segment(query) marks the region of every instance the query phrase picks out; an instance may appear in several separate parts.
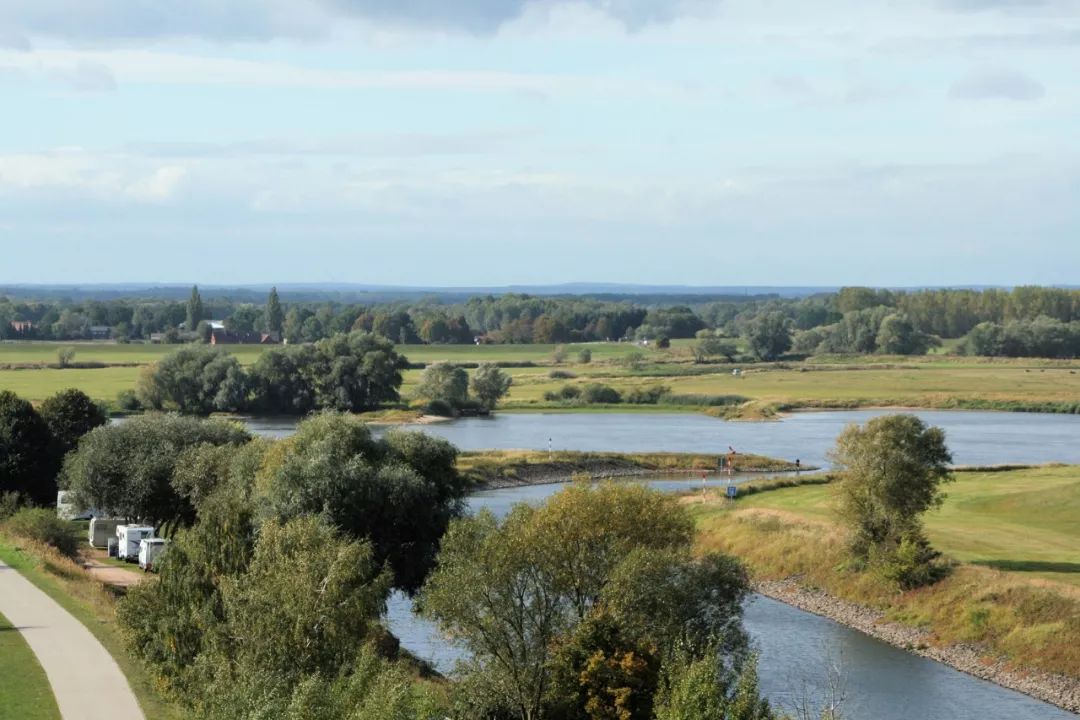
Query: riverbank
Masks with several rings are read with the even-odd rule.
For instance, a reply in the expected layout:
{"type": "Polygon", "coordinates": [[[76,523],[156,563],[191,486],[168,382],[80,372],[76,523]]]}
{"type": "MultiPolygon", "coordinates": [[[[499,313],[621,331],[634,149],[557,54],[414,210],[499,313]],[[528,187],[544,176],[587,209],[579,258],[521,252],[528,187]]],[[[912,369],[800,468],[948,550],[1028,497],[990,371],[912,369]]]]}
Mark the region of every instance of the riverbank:
{"type": "Polygon", "coordinates": [[[957,668],[1076,712],[1080,711],[1080,528],[1080,468],[1073,466],[1041,466],[1021,469],[987,468],[958,472],[942,507],[926,515],[925,522],[930,541],[951,563],[951,573],[934,585],[903,593],[874,573],[846,570],[846,532],[835,522],[831,487],[809,484],[749,496],[734,503],[686,498],[699,526],[698,547],[733,554],[748,564],[763,594],[816,613],[957,668]]]}
{"type": "Polygon", "coordinates": [[[966,673],[1051,704],[1071,712],[1080,713],[1080,680],[1064,675],[1028,669],[1022,670],[1012,668],[1006,658],[989,659],[987,647],[976,644],[933,645],[934,637],[929,631],[889,621],[884,612],[835,597],[819,589],[805,587],[793,578],[778,580],[759,580],[754,582],[754,590],[760,594],[808,612],[827,618],[894,646],[942,663],[966,673]]]}
{"type": "MultiPolygon", "coordinates": [[[[613,453],[558,451],[493,450],[489,451],[463,452],[459,455],[458,468],[476,489],[491,489],[565,482],[575,479],[597,480],[669,474],[683,472],[697,476],[702,474],[723,477],[719,469],[726,456],[715,454],[681,453],[613,453]]],[[[800,467],[789,461],[749,454],[736,455],[734,473],[775,473],[817,469],[808,467],[800,467]]]]}

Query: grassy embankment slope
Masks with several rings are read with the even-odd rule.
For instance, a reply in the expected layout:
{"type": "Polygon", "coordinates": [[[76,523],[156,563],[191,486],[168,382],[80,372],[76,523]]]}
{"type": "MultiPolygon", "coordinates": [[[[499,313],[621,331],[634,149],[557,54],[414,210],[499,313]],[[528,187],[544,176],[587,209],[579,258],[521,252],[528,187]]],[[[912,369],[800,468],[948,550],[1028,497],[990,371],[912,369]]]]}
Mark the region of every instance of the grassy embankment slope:
{"type": "MultiPolygon", "coordinates": [[[[554,452],[510,450],[502,451],[466,451],[459,455],[458,468],[474,485],[488,487],[556,482],[578,476],[587,476],[592,479],[683,472],[697,472],[716,471],[722,456],[710,454],[672,453],[615,453],[558,451],[554,452]]],[[[795,471],[795,466],[791,462],[755,455],[739,454],[736,466],[738,472],[776,472],[795,471]]]]}
{"type": "Polygon", "coordinates": [[[17,628],[13,626],[0,614],[0,720],[57,720],[61,717],[46,674],[17,628]]]}
{"type": "Polygon", "coordinates": [[[949,577],[931,587],[900,594],[870,574],[844,571],[844,534],[832,515],[832,487],[812,485],[757,494],[731,504],[718,500],[692,506],[699,526],[700,547],[731,552],[747,561],[757,578],[765,580],[796,578],[804,587],[819,588],[839,598],[884,610],[886,618],[930,631],[934,644],[982,643],[995,655],[1004,655],[1015,665],[1080,677],[1080,521],[1080,466],[1056,466],[1001,472],[961,472],[947,488],[948,497],[941,508],[926,515],[926,525],[932,544],[958,563],[949,577]]]}
{"type": "MultiPolygon", "coordinates": [[[[627,404],[569,408],[544,400],[544,394],[568,384],[605,383],[625,393],[635,388],[663,385],[679,396],[741,396],[748,402],[735,413],[748,418],[769,417],[785,409],[895,406],[1076,412],[1080,409],[1080,361],[996,360],[935,355],[918,358],[876,357],[822,357],[799,363],[737,365],[745,372],[736,378],[729,363],[694,364],[690,349],[692,341],[676,341],[670,350],[641,350],[630,344],[606,343],[566,345],[567,361],[555,366],[552,345],[404,346],[399,348],[414,364],[444,360],[462,363],[485,362],[532,363],[536,366],[507,368],[515,382],[500,408],[514,410],[568,409],[585,410],[702,411],[704,407],[690,403],[636,406],[627,404]],[[644,352],[645,365],[630,369],[619,359],[634,351],[644,352]],[[590,348],[594,360],[588,364],[577,363],[578,350],[590,348]],[[549,377],[556,370],[573,374],[569,379],[549,377]]],[[[140,368],[175,350],[176,346],[122,345],[99,343],[0,343],[0,390],[10,390],[36,402],[65,387],[78,387],[100,401],[112,401],[120,390],[134,388],[140,368]],[[76,348],[75,363],[101,363],[103,367],[59,369],[49,367],[62,347],[76,348]]],[[[233,346],[227,348],[246,364],[253,363],[264,349],[257,346],[233,346]]],[[[408,398],[419,379],[421,370],[407,370],[402,394],[408,398]]],[[[715,408],[716,413],[730,413],[732,408],[715,408]]]]}
{"type": "MultiPolygon", "coordinates": [[[[126,652],[115,617],[115,597],[99,582],[94,579],[75,562],[60,555],[51,549],[0,533],[0,560],[14,568],[86,626],[113,657],[124,673],[146,717],[155,720],[182,720],[184,713],[161,698],[150,676],[137,661],[126,652]]],[[[0,669],[3,665],[3,649],[0,645],[0,669]]],[[[0,690],[4,684],[4,675],[0,674],[0,690]]],[[[0,718],[5,717],[0,707],[0,718]]]]}

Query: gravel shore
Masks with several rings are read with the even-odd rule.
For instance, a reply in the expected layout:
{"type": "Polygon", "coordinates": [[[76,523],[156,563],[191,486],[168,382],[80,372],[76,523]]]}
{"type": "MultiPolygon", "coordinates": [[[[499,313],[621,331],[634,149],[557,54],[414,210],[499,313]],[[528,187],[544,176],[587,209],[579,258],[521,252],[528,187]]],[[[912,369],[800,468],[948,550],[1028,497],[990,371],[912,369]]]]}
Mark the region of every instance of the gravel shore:
{"type": "Polygon", "coordinates": [[[1074,713],[1080,713],[1080,679],[1034,670],[1025,671],[1009,668],[1005,660],[989,658],[984,647],[964,644],[939,647],[931,645],[931,635],[926,631],[887,621],[882,612],[833,597],[822,591],[803,588],[794,578],[776,581],[759,581],[754,584],[755,592],[815,614],[828,618],[897,647],[948,665],[963,672],[1025,694],[1074,713]]]}

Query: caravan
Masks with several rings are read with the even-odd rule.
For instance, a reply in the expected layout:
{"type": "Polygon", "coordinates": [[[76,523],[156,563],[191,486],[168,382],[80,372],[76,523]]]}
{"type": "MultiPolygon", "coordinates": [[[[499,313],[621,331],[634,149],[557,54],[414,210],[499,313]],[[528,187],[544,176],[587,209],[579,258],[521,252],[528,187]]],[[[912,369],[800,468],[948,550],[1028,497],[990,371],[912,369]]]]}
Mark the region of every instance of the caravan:
{"type": "Polygon", "coordinates": [[[136,525],[118,525],[115,530],[118,541],[118,550],[117,557],[128,562],[136,562],[140,551],[140,542],[144,539],[154,537],[155,532],[153,527],[136,525]]]}
{"type": "Polygon", "coordinates": [[[146,538],[140,541],[138,557],[139,567],[144,571],[153,571],[156,562],[160,555],[162,555],[167,546],[167,540],[159,538],[146,538]]]}

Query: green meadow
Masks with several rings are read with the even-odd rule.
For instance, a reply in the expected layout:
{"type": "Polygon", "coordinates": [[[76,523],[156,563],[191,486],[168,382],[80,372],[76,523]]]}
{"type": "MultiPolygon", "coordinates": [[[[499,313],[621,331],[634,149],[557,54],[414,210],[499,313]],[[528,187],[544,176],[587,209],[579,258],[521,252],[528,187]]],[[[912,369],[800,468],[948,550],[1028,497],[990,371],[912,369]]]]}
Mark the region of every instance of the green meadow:
{"type": "MultiPolygon", "coordinates": [[[[637,388],[664,386],[677,396],[741,396],[750,401],[738,412],[749,419],[768,418],[783,410],[891,406],[1080,412],[1080,361],[996,360],[937,355],[913,358],[883,357],[815,357],[803,362],[756,364],[694,363],[690,348],[693,341],[676,341],[669,350],[641,348],[628,343],[590,343],[561,346],[561,360],[554,345],[408,345],[397,348],[413,363],[425,364],[440,361],[468,364],[491,362],[506,363],[515,383],[500,407],[512,410],[538,410],[565,407],[544,399],[544,394],[570,384],[604,383],[624,393],[637,388]],[[587,348],[592,354],[591,363],[579,363],[578,354],[587,348]],[[637,363],[626,362],[632,352],[641,356],[637,363]]],[[[0,343],[0,390],[11,390],[37,403],[61,389],[75,387],[104,402],[112,401],[121,390],[134,389],[140,369],[160,359],[178,347],[165,345],[86,343],[7,343],[0,343]],[[74,368],[56,368],[58,352],[65,347],[75,349],[74,368]]],[[[703,410],[703,406],[688,402],[681,405],[568,407],[573,410],[703,410]]],[[[226,346],[244,364],[252,364],[266,348],[259,346],[226,346]]],[[[423,371],[406,370],[403,394],[407,400],[423,371]]]]}

